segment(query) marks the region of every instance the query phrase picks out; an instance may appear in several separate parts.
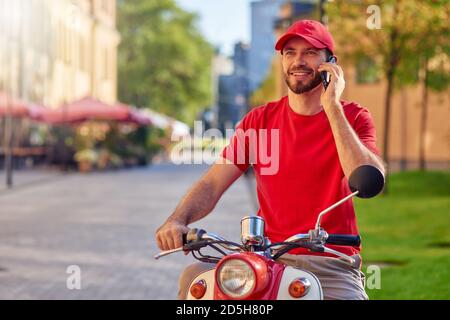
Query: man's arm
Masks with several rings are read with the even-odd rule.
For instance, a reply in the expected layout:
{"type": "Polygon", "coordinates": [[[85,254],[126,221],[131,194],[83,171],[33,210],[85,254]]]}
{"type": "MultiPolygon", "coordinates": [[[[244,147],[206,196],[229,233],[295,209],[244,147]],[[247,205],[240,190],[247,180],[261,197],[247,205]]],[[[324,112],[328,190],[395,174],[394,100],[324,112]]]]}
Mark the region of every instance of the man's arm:
{"type": "Polygon", "coordinates": [[[331,75],[331,79],[327,90],[322,92],[321,101],[330,123],[337,149],[340,162],[346,177],[349,178],[353,170],[362,165],[372,165],[378,168],[385,174],[385,166],[382,160],[362,143],[358,136],[349,123],[344,113],[343,107],[339,101],[345,87],[345,82],[342,68],[336,64],[324,63],[319,66],[318,71],[328,71],[331,75]]]}
{"type": "Polygon", "coordinates": [[[212,211],[220,198],[230,185],[241,176],[243,172],[228,160],[220,158],[207,172],[188,192],[182,199],[171,216],[166,221],[156,232],[157,243],[160,249],[167,250],[178,248],[182,246],[182,235],[189,231],[188,225],[203,218],[212,211]]]}
{"type": "Polygon", "coordinates": [[[349,123],[344,113],[342,105],[340,103],[330,107],[326,112],[331,126],[337,149],[341,165],[346,176],[348,178],[353,171],[358,167],[362,165],[373,165],[385,173],[385,169],[383,161],[363,144],[354,130],[349,123]]]}

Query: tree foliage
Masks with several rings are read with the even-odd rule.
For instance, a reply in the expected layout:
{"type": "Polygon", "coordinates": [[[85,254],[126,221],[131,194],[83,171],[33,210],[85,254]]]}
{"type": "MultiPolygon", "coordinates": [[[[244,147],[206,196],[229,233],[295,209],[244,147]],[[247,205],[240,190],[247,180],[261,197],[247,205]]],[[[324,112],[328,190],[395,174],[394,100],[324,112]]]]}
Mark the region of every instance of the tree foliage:
{"type": "MultiPolygon", "coordinates": [[[[448,20],[449,10],[448,1],[430,0],[380,0],[376,1],[368,0],[353,1],[335,0],[327,5],[327,11],[330,18],[330,29],[339,44],[339,51],[351,57],[363,53],[368,56],[376,58],[385,74],[390,71],[394,62],[398,68],[402,67],[401,63],[406,62],[407,53],[420,53],[437,47],[448,35],[448,28],[445,24],[448,20]],[[375,11],[370,11],[371,6],[377,6],[380,10],[380,28],[369,28],[369,24],[375,11]]],[[[396,81],[401,73],[395,72],[396,81]]]]}
{"type": "Polygon", "coordinates": [[[173,0],[118,0],[118,26],[122,39],[119,49],[119,97],[121,101],[134,104],[140,107],[148,107],[189,123],[193,121],[197,112],[211,103],[210,74],[210,68],[213,51],[210,45],[199,32],[196,25],[197,18],[195,14],[186,12],[179,8],[173,0]]]}
{"type": "Polygon", "coordinates": [[[276,85],[277,87],[276,77],[277,69],[275,64],[280,62],[275,57],[272,63],[271,68],[265,79],[262,83],[258,89],[253,92],[250,98],[250,103],[252,107],[260,106],[275,100],[279,97],[276,96],[277,90],[276,85]]]}
{"type": "MultiPolygon", "coordinates": [[[[336,0],[328,5],[327,10],[330,20],[330,28],[339,44],[339,51],[349,57],[365,55],[376,61],[387,82],[387,90],[385,98],[385,115],[383,156],[386,162],[388,159],[388,150],[391,103],[394,90],[420,81],[419,71],[422,67],[422,60],[430,61],[435,58],[448,65],[449,5],[448,0],[382,0],[374,1],[370,0],[352,1],[336,0]],[[368,8],[379,8],[380,28],[369,28],[368,20],[375,12],[368,8]]],[[[429,75],[426,85],[436,90],[444,90],[448,84],[448,70],[439,67],[433,69],[429,75]]]]}

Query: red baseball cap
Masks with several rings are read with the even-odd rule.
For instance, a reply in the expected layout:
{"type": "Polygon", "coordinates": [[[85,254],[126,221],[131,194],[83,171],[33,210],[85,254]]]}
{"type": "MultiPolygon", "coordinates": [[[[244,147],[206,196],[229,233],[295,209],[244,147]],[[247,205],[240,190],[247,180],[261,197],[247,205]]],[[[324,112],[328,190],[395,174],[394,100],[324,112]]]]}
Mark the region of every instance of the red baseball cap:
{"type": "Polygon", "coordinates": [[[291,39],[295,37],[301,37],[307,41],[316,48],[321,49],[328,48],[334,54],[334,41],[331,35],[327,29],[324,25],[317,21],[311,20],[301,20],[294,23],[287,31],[284,35],[280,37],[275,46],[275,50],[281,51],[287,42],[291,39]]]}

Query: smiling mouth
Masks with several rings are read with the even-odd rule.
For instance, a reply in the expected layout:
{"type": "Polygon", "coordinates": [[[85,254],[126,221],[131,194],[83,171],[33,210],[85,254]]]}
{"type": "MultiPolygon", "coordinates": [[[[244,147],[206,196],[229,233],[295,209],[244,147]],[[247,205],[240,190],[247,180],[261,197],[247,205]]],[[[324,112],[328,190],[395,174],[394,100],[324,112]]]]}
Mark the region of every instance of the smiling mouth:
{"type": "Polygon", "coordinates": [[[305,77],[311,74],[311,72],[308,72],[303,71],[299,72],[291,72],[290,75],[296,77],[305,77]]]}

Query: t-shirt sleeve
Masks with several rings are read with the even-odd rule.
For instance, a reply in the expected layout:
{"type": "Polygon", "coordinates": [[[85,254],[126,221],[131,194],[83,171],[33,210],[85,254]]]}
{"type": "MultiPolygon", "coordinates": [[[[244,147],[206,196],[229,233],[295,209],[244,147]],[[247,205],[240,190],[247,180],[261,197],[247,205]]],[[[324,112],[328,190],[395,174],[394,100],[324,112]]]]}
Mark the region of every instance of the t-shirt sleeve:
{"type": "Polygon", "coordinates": [[[246,171],[251,164],[249,152],[249,144],[244,133],[248,131],[246,130],[252,129],[252,121],[254,112],[250,112],[240,121],[236,127],[233,135],[230,140],[229,144],[224,148],[220,155],[221,157],[226,159],[231,162],[236,166],[242,171],[246,171]]]}
{"type": "Polygon", "coordinates": [[[374,123],[372,117],[367,109],[363,109],[357,116],[355,120],[354,127],[357,134],[362,143],[371,151],[380,157],[380,153],[377,147],[376,142],[376,131],[374,123]]]}

